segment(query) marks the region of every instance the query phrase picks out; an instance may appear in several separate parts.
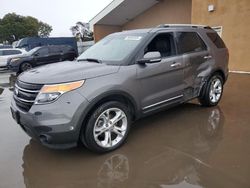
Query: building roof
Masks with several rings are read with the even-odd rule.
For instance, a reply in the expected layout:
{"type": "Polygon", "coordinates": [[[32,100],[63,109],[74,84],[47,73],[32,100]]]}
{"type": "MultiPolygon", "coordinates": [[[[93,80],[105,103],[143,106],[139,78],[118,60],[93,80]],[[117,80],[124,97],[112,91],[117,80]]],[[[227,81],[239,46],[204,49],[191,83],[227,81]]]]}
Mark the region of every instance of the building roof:
{"type": "Polygon", "coordinates": [[[114,0],[100,12],[92,19],[90,21],[90,28],[93,29],[94,24],[110,25],[117,26],[121,26],[128,22],[132,20],[137,16],[156,4],[161,0],[114,0]]]}

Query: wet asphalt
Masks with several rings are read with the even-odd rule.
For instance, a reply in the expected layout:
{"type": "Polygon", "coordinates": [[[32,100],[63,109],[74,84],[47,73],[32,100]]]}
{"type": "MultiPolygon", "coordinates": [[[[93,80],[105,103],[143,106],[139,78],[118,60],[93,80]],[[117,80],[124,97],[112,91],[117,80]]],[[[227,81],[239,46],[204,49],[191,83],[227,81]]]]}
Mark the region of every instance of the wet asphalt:
{"type": "Polygon", "coordinates": [[[0,72],[0,188],[72,188],[84,187],[89,188],[96,187],[100,188],[119,187],[139,188],[143,187],[154,188],[198,188],[202,187],[221,188],[237,188],[250,187],[250,75],[236,74],[230,74],[229,79],[225,86],[224,95],[219,105],[212,108],[203,108],[195,101],[156,114],[135,122],[127,141],[121,148],[111,153],[100,155],[92,153],[82,147],[66,150],[51,150],[30,139],[14,121],[11,117],[9,107],[12,93],[11,89],[16,77],[10,73],[0,72]]]}

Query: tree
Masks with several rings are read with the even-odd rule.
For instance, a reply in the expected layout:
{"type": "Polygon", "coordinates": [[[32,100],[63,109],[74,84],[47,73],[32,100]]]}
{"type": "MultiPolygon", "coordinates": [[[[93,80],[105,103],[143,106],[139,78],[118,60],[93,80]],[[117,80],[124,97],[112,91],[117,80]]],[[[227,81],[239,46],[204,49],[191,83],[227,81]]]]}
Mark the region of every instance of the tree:
{"type": "Polygon", "coordinates": [[[1,20],[0,18],[0,42],[8,41],[10,43],[25,37],[35,37],[33,36],[47,37],[49,36],[52,30],[51,26],[47,24],[42,22],[35,18],[30,16],[24,16],[18,15],[14,13],[10,13],[5,15],[1,20]]]}
{"type": "Polygon", "coordinates": [[[38,34],[40,37],[49,37],[50,34],[52,30],[52,27],[46,23],[40,21],[39,23],[38,34]]]}
{"type": "Polygon", "coordinates": [[[79,22],[77,22],[76,25],[71,27],[70,29],[72,33],[72,35],[76,37],[78,40],[83,41],[89,41],[93,40],[93,33],[90,29],[89,27],[89,23],[79,22]]]}

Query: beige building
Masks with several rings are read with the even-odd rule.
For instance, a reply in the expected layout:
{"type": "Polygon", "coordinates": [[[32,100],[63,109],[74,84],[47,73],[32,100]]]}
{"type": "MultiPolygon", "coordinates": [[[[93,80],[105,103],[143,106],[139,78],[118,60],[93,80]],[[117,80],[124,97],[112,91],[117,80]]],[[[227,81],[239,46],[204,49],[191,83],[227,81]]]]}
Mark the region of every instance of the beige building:
{"type": "Polygon", "coordinates": [[[95,40],[97,41],[111,33],[120,31],[140,28],[153,27],[165,23],[175,23],[198,24],[208,25],[216,29],[224,40],[230,52],[230,65],[229,63],[230,70],[237,71],[246,71],[250,72],[250,49],[248,45],[250,42],[250,37],[249,33],[250,29],[250,0],[114,0],[90,21],[90,25],[94,31],[95,40]]]}

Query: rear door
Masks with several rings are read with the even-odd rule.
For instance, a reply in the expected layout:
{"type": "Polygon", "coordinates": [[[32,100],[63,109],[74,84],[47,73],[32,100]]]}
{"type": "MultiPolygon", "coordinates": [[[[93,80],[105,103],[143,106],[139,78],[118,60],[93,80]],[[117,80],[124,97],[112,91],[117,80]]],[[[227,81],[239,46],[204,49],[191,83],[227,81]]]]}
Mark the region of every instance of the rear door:
{"type": "Polygon", "coordinates": [[[49,48],[47,47],[43,47],[41,48],[37,51],[35,57],[34,55],[34,60],[36,64],[37,65],[41,65],[45,64],[50,63],[49,52],[49,48]]]}
{"type": "Polygon", "coordinates": [[[58,46],[52,46],[50,47],[49,48],[49,56],[50,62],[60,62],[58,61],[62,60],[62,53],[63,55],[62,47],[58,46]]]}
{"type": "Polygon", "coordinates": [[[151,51],[160,51],[162,58],[161,62],[157,63],[141,65],[137,65],[137,78],[139,79],[140,87],[139,89],[142,109],[145,112],[149,111],[178,102],[182,99],[183,89],[183,65],[182,56],[178,56],[176,53],[176,48],[174,38],[174,34],[170,32],[165,33],[160,33],[155,36],[150,43],[146,46],[144,50],[144,54],[151,51]]]}
{"type": "Polygon", "coordinates": [[[212,58],[212,56],[208,48],[205,43],[197,32],[176,32],[176,36],[178,49],[178,54],[182,56],[183,58],[184,64],[184,96],[185,100],[188,100],[195,97],[199,94],[200,88],[201,85],[203,81],[202,72],[207,70],[209,62],[212,58]]]}

